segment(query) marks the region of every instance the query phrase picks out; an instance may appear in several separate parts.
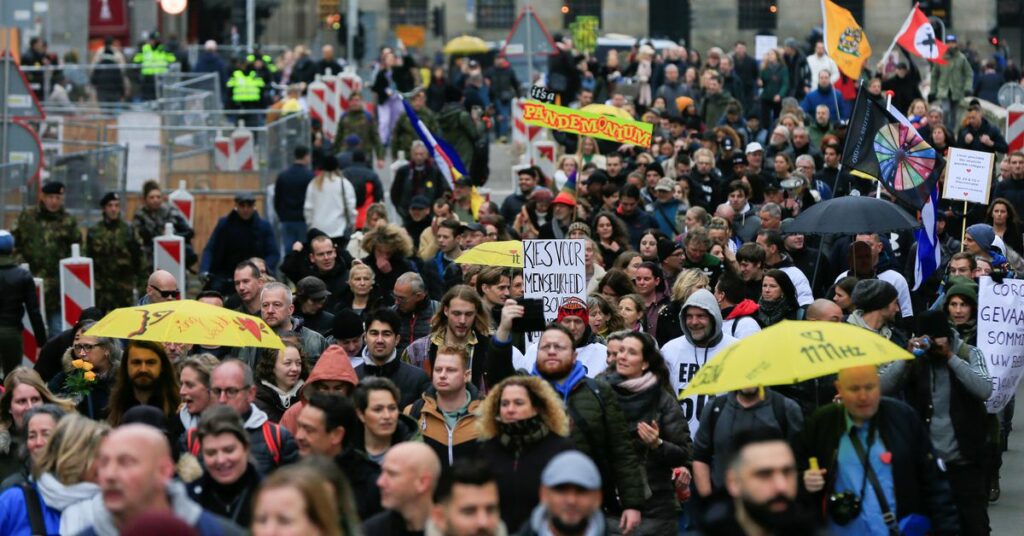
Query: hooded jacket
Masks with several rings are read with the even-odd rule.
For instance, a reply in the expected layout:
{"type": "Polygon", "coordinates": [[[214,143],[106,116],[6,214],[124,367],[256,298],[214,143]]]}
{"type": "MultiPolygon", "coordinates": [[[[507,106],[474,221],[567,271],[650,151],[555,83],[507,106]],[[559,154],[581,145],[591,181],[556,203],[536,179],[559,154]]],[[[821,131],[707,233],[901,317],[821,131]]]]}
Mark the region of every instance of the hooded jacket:
{"type": "Polygon", "coordinates": [[[293,434],[297,431],[297,419],[306,401],[306,393],[309,386],[321,381],[335,381],[348,382],[353,388],[360,382],[344,349],[338,345],[331,345],[323,353],[317,362],[299,393],[299,400],[292,404],[285,412],[279,421],[280,425],[293,434]]]}
{"type": "Polygon", "coordinates": [[[436,390],[432,385],[416,402],[404,408],[404,414],[416,420],[425,443],[435,450],[444,470],[449,468],[456,459],[474,459],[479,445],[477,441],[479,433],[476,423],[478,409],[481,403],[479,393],[471,384],[467,384],[469,402],[458,415],[455,427],[449,427],[442,411],[437,405],[436,390]]]}
{"type": "Polygon", "coordinates": [[[368,376],[375,377],[383,377],[392,381],[399,389],[400,394],[399,407],[403,408],[417,400],[430,386],[430,379],[424,371],[399,359],[397,352],[393,352],[390,358],[381,365],[376,365],[368,353],[368,349],[364,346],[363,353],[363,363],[355,368],[356,375],[361,379],[368,376]]]}
{"type": "MultiPolygon", "coordinates": [[[[271,422],[266,413],[251,402],[249,415],[245,418],[244,427],[249,434],[250,440],[250,456],[251,462],[262,476],[268,475],[276,468],[298,461],[298,451],[292,434],[282,426],[271,422]]],[[[188,430],[181,438],[183,445],[181,452],[197,452],[198,446],[198,437],[194,428],[188,430]]]]}
{"type": "Polygon", "coordinates": [[[298,394],[305,382],[300,379],[292,389],[287,392],[283,391],[274,384],[265,380],[258,385],[255,403],[258,408],[265,412],[271,422],[279,423],[283,413],[293,405],[298,399],[298,394]]]}
{"type": "MultiPolygon", "coordinates": [[[[204,509],[197,503],[189,498],[184,484],[172,480],[166,487],[168,498],[173,515],[193,528],[201,536],[241,536],[245,532],[231,522],[204,509]]],[[[93,526],[81,532],[78,536],[116,536],[120,533],[111,514],[104,506],[101,494],[97,494],[88,502],[94,521],[93,526]]]]}
{"type": "MultiPolygon", "coordinates": [[[[533,511],[528,521],[518,532],[516,536],[554,536],[554,532],[549,527],[548,520],[550,515],[547,509],[543,504],[539,504],[533,511]]],[[[587,526],[582,536],[602,536],[608,534],[605,519],[600,510],[593,512],[589,518],[587,526]]]]}
{"type": "MultiPolygon", "coordinates": [[[[738,340],[722,331],[723,322],[718,304],[712,293],[704,288],[693,293],[686,301],[680,311],[679,319],[684,335],[672,340],[663,346],[662,352],[669,370],[671,382],[676,393],[680,393],[699,370],[722,349],[738,340]],[[710,334],[699,341],[695,340],[685,322],[686,310],[691,307],[699,307],[711,316],[710,334]]],[[[684,417],[689,423],[691,437],[695,437],[699,424],[699,416],[704,405],[710,398],[706,395],[694,395],[680,401],[684,417]]]]}

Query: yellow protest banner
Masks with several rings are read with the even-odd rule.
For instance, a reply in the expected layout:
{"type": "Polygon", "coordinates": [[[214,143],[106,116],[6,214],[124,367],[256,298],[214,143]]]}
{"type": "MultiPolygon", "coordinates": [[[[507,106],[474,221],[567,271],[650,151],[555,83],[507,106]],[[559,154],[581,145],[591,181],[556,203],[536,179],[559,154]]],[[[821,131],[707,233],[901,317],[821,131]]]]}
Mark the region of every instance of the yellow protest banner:
{"type": "Polygon", "coordinates": [[[533,101],[525,101],[523,117],[526,123],[556,130],[628,144],[646,147],[650,145],[654,125],[643,122],[581,111],[551,104],[533,101]]]}

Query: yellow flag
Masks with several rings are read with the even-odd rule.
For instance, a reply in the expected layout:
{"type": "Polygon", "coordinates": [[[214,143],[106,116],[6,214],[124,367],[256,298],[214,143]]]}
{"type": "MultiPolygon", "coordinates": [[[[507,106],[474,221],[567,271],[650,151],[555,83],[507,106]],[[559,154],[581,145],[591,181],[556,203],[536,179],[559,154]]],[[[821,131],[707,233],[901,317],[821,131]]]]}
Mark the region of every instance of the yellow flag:
{"type": "Polygon", "coordinates": [[[823,6],[825,33],[825,45],[827,53],[835,62],[840,70],[848,77],[855,80],[859,78],[864,64],[870,56],[872,51],[866,35],[850,12],[829,0],[822,0],[823,6]]]}

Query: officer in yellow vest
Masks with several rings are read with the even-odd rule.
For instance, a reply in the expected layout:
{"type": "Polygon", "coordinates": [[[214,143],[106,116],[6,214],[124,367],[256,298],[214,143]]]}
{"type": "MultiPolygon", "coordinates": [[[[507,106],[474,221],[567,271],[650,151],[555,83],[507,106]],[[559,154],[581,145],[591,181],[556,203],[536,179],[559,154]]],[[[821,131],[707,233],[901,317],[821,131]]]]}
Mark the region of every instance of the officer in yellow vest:
{"type": "Polygon", "coordinates": [[[133,63],[140,65],[140,79],[141,91],[143,100],[154,100],[156,96],[156,76],[168,72],[168,67],[176,61],[175,56],[164,49],[158,32],[154,31],[149,36],[147,42],[143,44],[133,58],[133,63]]]}
{"type": "MultiPolygon", "coordinates": [[[[266,83],[251,63],[243,63],[239,61],[226,84],[231,93],[232,108],[256,110],[265,108],[264,90],[266,83]]],[[[262,124],[262,116],[254,114],[239,115],[239,118],[245,120],[247,124],[255,126],[262,124]]]]}

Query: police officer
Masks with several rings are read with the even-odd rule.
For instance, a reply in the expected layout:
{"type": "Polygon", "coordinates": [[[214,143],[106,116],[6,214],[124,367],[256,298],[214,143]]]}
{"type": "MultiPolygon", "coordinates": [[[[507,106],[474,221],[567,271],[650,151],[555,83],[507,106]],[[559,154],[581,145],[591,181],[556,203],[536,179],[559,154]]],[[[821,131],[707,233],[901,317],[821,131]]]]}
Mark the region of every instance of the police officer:
{"type": "Polygon", "coordinates": [[[132,305],[135,301],[134,292],[138,275],[144,271],[141,240],[133,227],[121,218],[121,204],[119,195],[113,191],[103,196],[100,202],[103,218],[87,231],[85,252],[86,256],[103,261],[94,263],[96,286],[96,305],[101,309],[107,311],[132,305]]]}
{"type": "MultiPolygon", "coordinates": [[[[252,62],[239,60],[226,85],[231,92],[232,107],[240,110],[245,109],[256,110],[264,108],[264,89],[268,83],[260,75],[252,62]]],[[[251,125],[260,125],[260,117],[248,115],[239,117],[251,125]]]]}
{"type": "Polygon", "coordinates": [[[37,348],[41,348],[47,340],[45,326],[40,312],[32,274],[23,268],[18,266],[13,256],[15,240],[11,233],[6,230],[0,230],[0,358],[5,376],[21,363],[23,350],[22,343],[22,319],[26,310],[34,333],[37,348]]]}
{"type": "Polygon", "coordinates": [[[61,259],[70,256],[71,245],[82,240],[76,219],[65,210],[64,205],[65,186],[62,182],[53,181],[44,184],[41,190],[41,199],[37,206],[25,208],[17,219],[13,233],[21,259],[28,263],[33,274],[44,279],[45,307],[49,314],[49,327],[52,332],[60,332],[60,309],[58,275],[58,264],[61,259]]]}
{"type": "Polygon", "coordinates": [[[156,87],[155,82],[156,76],[167,72],[170,65],[176,61],[175,56],[164,49],[158,32],[154,31],[149,36],[147,42],[143,44],[133,58],[133,63],[141,66],[140,72],[142,96],[143,100],[152,100],[156,98],[156,87]]]}

